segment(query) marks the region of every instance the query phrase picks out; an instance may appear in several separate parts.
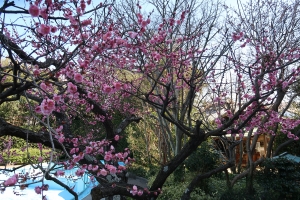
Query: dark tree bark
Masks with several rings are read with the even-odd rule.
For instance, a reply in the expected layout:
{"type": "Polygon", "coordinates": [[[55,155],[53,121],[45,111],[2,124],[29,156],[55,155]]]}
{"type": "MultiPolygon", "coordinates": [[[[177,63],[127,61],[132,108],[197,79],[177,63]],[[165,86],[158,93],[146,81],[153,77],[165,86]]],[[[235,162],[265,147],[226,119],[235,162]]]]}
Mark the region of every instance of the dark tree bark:
{"type": "Polygon", "coordinates": [[[150,190],[157,190],[158,188],[162,188],[163,185],[166,180],[170,174],[172,174],[177,168],[190,154],[196,150],[201,143],[205,141],[205,131],[200,128],[201,122],[199,121],[198,120],[195,129],[195,134],[191,136],[189,140],[184,146],[180,152],[166,165],[162,166],[151,187],[150,190]]]}
{"type": "MultiPolygon", "coordinates": [[[[49,137],[49,133],[47,132],[39,132],[39,133],[13,125],[5,121],[4,119],[0,118],[0,137],[8,135],[13,136],[27,140],[28,137],[28,143],[41,143],[46,146],[50,148],[52,148],[51,142],[49,137]]],[[[53,142],[55,146],[56,149],[63,150],[63,147],[61,143],[59,143],[59,141],[54,138],[53,137],[53,142]]]]}

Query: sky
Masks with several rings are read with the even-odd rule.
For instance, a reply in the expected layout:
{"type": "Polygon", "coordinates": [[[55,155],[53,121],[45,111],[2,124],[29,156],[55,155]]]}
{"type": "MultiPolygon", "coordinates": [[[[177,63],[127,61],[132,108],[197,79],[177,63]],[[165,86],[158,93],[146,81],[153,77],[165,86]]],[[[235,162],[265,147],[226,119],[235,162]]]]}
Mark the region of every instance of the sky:
{"type": "MultiPolygon", "coordinates": [[[[7,23],[11,23],[30,26],[30,20],[25,20],[27,19],[31,19],[31,16],[27,14],[23,15],[23,19],[21,16],[22,15],[14,14],[7,14],[5,17],[5,22],[7,23]]],[[[29,7],[29,2],[25,0],[12,0],[15,2],[15,6],[17,6],[21,8],[25,8],[28,9],[29,7]]],[[[237,7],[237,0],[222,0],[229,6],[237,7]]],[[[23,31],[24,33],[24,29],[19,27],[18,26],[17,31],[21,35],[23,31]]],[[[145,5],[144,7],[145,11],[150,13],[153,8],[145,8],[145,5]]],[[[101,1],[97,0],[92,0],[92,4],[95,3],[97,4],[101,1]]],[[[4,1],[5,0],[0,0],[0,7],[3,5],[4,1]]],[[[17,8],[12,8],[12,7],[8,10],[17,10],[17,8]]],[[[86,10],[90,10],[89,6],[88,6],[86,10]]],[[[206,1],[211,1],[209,0],[203,0],[206,1]]],[[[240,1],[244,1],[246,0],[242,0],[240,1]]],[[[44,0],[41,1],[44,2],[44,0]]],[[[187,2],[189,1],[187,0],[186,0],[187,2]]],[[[38,18],[34,19],[37,20],[37,19],[38,18]]],[[[3,16],[2,14],[1,16],[3,16]]]]}
{"type": "MultiPolygon", "coordinates": [[[[24,8],[24,7],[28,9],[29,5],[29,2],[24,0],[12,0],[15,2],[15,6],[17,6],[23,8],[24,8]]],[[[237,0],[222,0],[229,6],[236,7],[237,9],[237,0]]],[[[17,17],[18,15],[11,14],[6,16],[10,16],[5,20],[14,21],[17,17]]],[[[2,6],[4,1],[5,0],[0,0],[0,6],[2,6]]],[[[92,2],[97,3],[101,1],[98,0],[92,0],[92,2]]],[[[246,2],[246,0],[242,0],[240,1],[246,2]]],[[[206,1],[211,1],[209,0],[203,0],[206,1]]],[[[88,11],[88,6],[87,9],[88,11]]],[[[147,8],[146,10],[148,10],[147,8]]],[[[151,10],[150,8],[149,10],[151,10]]],[[[188,3],[188,0],[187,1],[188,3]]]]}

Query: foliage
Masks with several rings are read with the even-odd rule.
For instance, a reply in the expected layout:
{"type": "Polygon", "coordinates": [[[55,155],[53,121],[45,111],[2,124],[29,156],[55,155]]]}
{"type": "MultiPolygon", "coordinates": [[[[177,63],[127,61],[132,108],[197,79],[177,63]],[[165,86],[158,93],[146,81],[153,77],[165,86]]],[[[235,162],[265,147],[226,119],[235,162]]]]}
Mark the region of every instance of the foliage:
{"type": "Polygon", "coordinates": [[[1,117],[5,119],[9,122],[13,124],[24,128],[28,128],[29,127],[34,130],[39,130],[39,128],[41,128],[34,117],[31,114],[30,110],[27,109],[27,103],[25,99],[26,98],[21,98],[17,101],[9,102],[5,102],[0,105],[0,117],[1,117]]]}
{"type": "Polygon", "coordinates": [[[148,116],[145,116],[142,121],[137,124],[131,124],[126,130],[128,134],[125,137],[136,161],[135,162],[136,164],[142,166],[140,167],[146,168],[150,166],[155,166],[161,164],[161,159],[158,142],[159,140],[157,136],[159,131],[159,128],[155,125],[156,121],[152,118],[148,116]]]}
{"type": "MultiPolygon", "coordinates": [[[[279,154],[286,152],[290,154],[300,156],[300,140],[296,140],[298,141],[292,141],[291,144],[287,145],[280,149],[277,153],[277,155],[281,155],[279,154]]],[[[273,150],[275,150],[283,143],[289,140],[289,138],[287,138],[285,134],[281,133],[280,133],[276,136],[275,140],[273,150]]],[[[300,130],[300,126],[299,126],[292,130],[293,135],[294,134],[298,134],[300,130]]]]}
{"type": "Polygon", "coordinates": [[[42,153],[38,148],[33,148],[29,147],[28,150],[23,148],[24,149],[16,148],[11,148],[10,151],[3,154],[3,160],[0,164],[19,164],[23,165],[40,162],[39,158],[41,157],[43,161],[43,162],[47,162],[49,160],[49,156],[50,150],[44,149],[42,153]]]}
{"type": "Polygon", "coordinates": [[[260,187],[262,190],[261,198],[263,199],[269,200],[274,199],[296,199],[294,200],[300,199],[300,191],[299,187],[300,173],[300,165],[294,162],[284,158],[278,158],[274,159],[268,159],[263,162],[260,167],[260,171],[257,171],[256,177],[260,187]]]}
{"type": "Polygon", "coordinates": [[[219,163],[220,165],[220,158],[221,160],[220,153],[211,145],[213,145],[212,141],[209,141],[209,140],[204,142],[199,146],[197,150],[190,155],[184,163],[187,170],[191,171],[192,172],[198,172],[203,173],[209,171],[209,170],[215,168],[219,163]]]}
{"type": "MultiPolygon", "coordinates": [[[[215,175],[211,178],[202,180],[195,188],[195,189],[191,194],[191,199],[200,200],[206,200],[219,199],[226,191],[226,182],[222,173],[215,175]]],[[[159,197],[159,199],[178,199],[186,189],[187,186],[197,173],[196,171],[190,171],[184,168],[183,172],[183,176],[179,178],[175,172],[168,178],[165,184],[163,189],[163,193],[159,197]]],[[[242,181],[235,185],[234,190],[244,187],[244,185],[242,181]]],[[[148,178],[149,180],[148,184],[151,185],[155,177],[154,174],[148,178]]]]}
{"type": "MultiPolygon", "coordinates": [[[[185,178],[181,183],[172,181],[175,179],[174,175],[171,175],[166,182],[166,183],[163,189],[163,193],[160,195],[158,199],[165,200],[174,199],[178,199],[186,189],[186,187],[191,179],[193,178],[194,173],[187,173],[186,175],[185,173],[185,178]]],[[[201,187],[197,187],[193,193],[191,195],[191,199],[196,200],[209,200],[218,199],[212,195],[208,194],[201,189],[201,187]]],[[[152,179],[150,177],[150,183],[152,181],[154,177],[152,177],[152,179]]],[[[210,188],[214,191],[215,191],[216,188],[210,188]]],[[[210,180],[205,180],[208,181],[210,180]]]]}
{"type": "Polygon", "coordinates": [[[134,163],[129,166],[127,171],[133,174],[133,175],[142,177],[147,179],[149,178],[153,178],[157,172],[158,168],[158,166],[152,165],[148,165],[146,166],[135,163],[134,163]]]}
{"type": "MultiPolygon", "coordinates": [[[[230,200],[234,199],[241,200],[249,199],[254,200],[259,199],[259,196],[256,194],[253,196],[245,194],[245,179],[241,179],[237,184],[235,184],[232,190],[228,190],[226,185],[226,181],[222,172],[217,176],[215,176],[208,179],[203,180],[209,192],[203,190],[202,185],[196,187],[194,191],[191,194],[191,199],[198,200],[230,200]]],[[[185,179],[181,182],[174,182],[174,175],[170,176],[165,185],[166,187],[163,188],[163,193],[159,197],[159,199],[178,199],[184,191],[190,180],[195,176],[195,172],[191,172],[187,171],[185,174],[185,179]]],[[[150,185],[154,177],[150,177],[150,185]]],[[[257,184],[254,185],[258,188],[257,184]]]]}
{"type": "MultiPolygon", "coordinates": [[[[216,151],[216,150],[213,146],[213,142],[210,140],[206,140],[208,141],[203,142],[200,147],[188,157],[184,163],[185,168],[189,171],[196,174],[199,174],[207,172],[212,169],[216,168],[217,166],[221,164],[221,160],[220,153],[216,151]]],[[[211,179],[205,179],[200,181],[197,185],[201,190],[207,194],[211,193],[209,186],[210,180],[211,179]]],[[[184,177],[184,173],[180,174],[175,174],[176,170],[174,173],[175,180],[180,180],[179,177],[184,177]]],[[[176,169],[180,171],[180,168],[176,169]]]]}
{"type": "Polygon", "coordinates": [[[260,200],[260,197],[256,194],[248,194],[246,190],[244,188],[240,190],[229,190],[223,194],[222,195],[220,198],[220,200],[233,200],[231,199],[240,200],[260,200]]]}

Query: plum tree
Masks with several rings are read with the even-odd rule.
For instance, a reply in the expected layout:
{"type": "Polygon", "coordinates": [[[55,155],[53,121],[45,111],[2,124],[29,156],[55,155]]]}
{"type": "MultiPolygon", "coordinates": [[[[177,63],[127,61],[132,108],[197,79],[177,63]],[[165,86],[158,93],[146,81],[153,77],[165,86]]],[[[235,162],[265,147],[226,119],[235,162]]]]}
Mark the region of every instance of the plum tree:
{"type": "MultiPolygon", "coordinates": [[[[242,4],[236,12],[231,14],[220,2],[192,1],[188,3],[184,0],[168,1],[149,1],[155,11],[143,15],[142,3],[131,1],[107,1],[97,4],[88,0],[72,1],[35,1],[20,6],[11,1],[5,0],[0,10],[1,22],[1,59],[8,58],[10,62],[0,67],[0,106],[11,102],[26,101],[25,109],[41,126],[40,130],[24,129],[0,117],[0,137],[8,135],[25,139],[30,143],[39,143],[52,148],[48,162],[65,165],[68,169],[78,165],[76,175],[80,176],[87,172],[93,175],[101,185],[92,189],[91,196],[95,199],[116,195],[128,196],[138,199],[155,199],[159,194],[167,178],[206,140],[211,137],[220,137],[224,143],[227,150],[227,160],[219,166],[207,172],[197,174],[182,195],[181,199],[189,199],[191,193],[200,181],[235,165],[234,149],[242,141],[235,136],[242,138],[247,135],[247,148],[249,168],[231,180],[231,186],[239,179],[247,175],[249,179],[247,187],[252,190],[252,174],[257,164],[263,161],[263,158],[253,162],[252,157],[258,137],[262,134],[270,135],[266,157],[271,157],[274,138],[280,132],[286,134],[291,140],[299,140],[298,136],[290,131],[300,124],[300,120],[284,115],[290,108],[291,102],[297,100],[298,94],[294,88],[299,80],[299,57],[298,1],[292,3],[288,2],[267,1],[266,3],[242,4]],[[172,152],[162,164],[152,185],[147,189],[127,183],[124,174],[126,167],[118,165],[118,161],[123,161],[128,166],[133,160],[127,147],[124,151],[117,151],[118,142],[124,131],[132,122],[139,122],[144,116],[149,114],[149,110],[156,113],[157,123],[162,127],[165,140],[172,152]],[[85,123],[85,135],[76,135],[71,125],[77,118],[85,123]],[[126,117],[118,124],[112,119],[119,113],[126,117]],[[60,150],[65,159],[59,159],[54,156],[56,150],[60,150]],[[143,102],[150,109],[142,109],[135,102],[143,102]],[[99,161],[99,156],[105,160],[104,164],[99,161]]],[[[44,177],[61,184],[58,179],[49,175],[50,171],[49,167],[44,171],[44,177]]],[[[17,183],[15,176],[2,184],[3,188],[17,183]]],[[[57,170],[56,175],[64,173],[57,170]]],[[[36,189],[40,193],[43,187],[36,189]]]]}

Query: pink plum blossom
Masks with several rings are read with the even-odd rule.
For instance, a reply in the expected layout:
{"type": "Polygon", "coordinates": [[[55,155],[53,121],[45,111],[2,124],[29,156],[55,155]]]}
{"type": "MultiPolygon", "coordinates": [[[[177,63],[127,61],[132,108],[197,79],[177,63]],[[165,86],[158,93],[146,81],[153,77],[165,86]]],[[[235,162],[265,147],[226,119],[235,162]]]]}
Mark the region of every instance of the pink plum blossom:
{"type": "Polygon", "coordinates": [[[43,24],[42,23],[38,29],[38,32],[43,35],[46,35],[50,33],[51,29],[51,27],[47,25],[43,24]]]}
{"type": "Polygon", "coordinates": [[[74,154],[79,151],[79,148],[73,148],[70,150],[70,154],[74,154]]]}
{"type": "Polygon", "coordinates": [[[92,22],[92,20],[90,19],[86,19],[88,20],[83,20],[81,23],[82,26],[86,26],[91,24],[92,22]]]}
{"type": "Polygon", "coordinates": [[[142,21],[141,25],[142,27],[146,27],[148,24],[148,22],[146,21],[142,21]]]}
{"type": "Polygon", "coordinates": [[[78,176],[83,176],[83,175],[85,171],[85,169],[79,169],[74,173],[78,176]]]}
{"type": "Polygon", "coordinates": [[[99,176],[100,175],[105,176],[109,173],[104,169],[101,169],[100,172],[99,170],[97,175],[99,176]]]}
{"type": "Polygon", "coordinates": [[[41,106],[37,106],[36,108],[35,106],[35,112],[39,114],[42,114],[41,110],[41,106]]]}
{"type": "Polygon", "coordinates": [[[111,153],[106,153],[104,157],[105,162],[106,161],[110,161],[112,158],[112,157],[111,153]]]}
{"type": "Polygon", "coordinates": [[[43,19],[47,20],[48,18],[47,8],[45,7],[43,7],[40,11],[40,15],[41,15],[43,19]]]}
{"type": "Polygon", "coordinates": [[[130,189],[130,193],[134,196],[138,193],[137,186],[135,184],[132,189],[131,191],[130,189]]]}
{"type": "Polygon", "coordinates": [[[114,140],[117,141],[118,141],[120,137],[118,136],[120,135],[115,135],[114,140]]]}
{"type": "Polygon", "coordinates": [[[54,101],[59,102],[62,100],[60,95],[54,94],[53,99],[54,101]]]}
{"type": "Polygon", "coordinates": [[[88,146],[87,148],[86,146],[86,150],[85,153],[87,154],[91,154],[93,152],[93,148],[88,146]]]}
{"type": "Polygon", "coordinates": [[[45,4],[50,7],[51,7],[53,3],[52,0],[45,0],[45,4]]]}
{"type": "Polygon", "coordinates": [[[35,189],[34,189],[37,194],[41,194],[42,188],[40,186],[36,186],[35,189]]]}
{"type": "Polygon", "coordinates": [[[105,84],[104,84],[103,88],[103,92],[108,94],[112,92],[113,90],[111,87],[105,84]]]}
{"type": "Polygon", "coordinates": [[[16,184],[18,179],[18,175],[16,174],[13,175],[13,176],[8,179],[3,183],[5,187],[6,186],[12,186],[16,184]]]}
{"type": "Polygon", "coordinates": [[[40,88],[45,91],[47,90],[47,86],[43,81],[40,85],[40,88]]]}
{"type": "Polygon", "coordinates": [[[128,32],[129,36],[129,37],[133,38],[133,39],[137,37],[138,33],[130,31],[128,32]]]}
{"type": "Polygon", "coordinates": [[[92,168],[92,172],[93,170],[94,172],[98,170],[99,166],[98,165],[94,165],[92,168]]]}
{"type": "Polygon", "coordinates": [[[58,139],[59,142],[62,143],[64,142],[65,138],[64,136],[60,136],[58,139]]]}
{"type": "Polygon", "coordinates": [[[33,75],[36,77],[40,75],[40,70],[38,69],[34,69],[33,71],[33,75]]]}
{"type": "Polygon", "coordinates": [[[39,7],[33,4],[31,4],[28,11],[31,16],[34,17],[38,17],[40,12],[39,8],[37,8],[39,7]]]}
{"type": "Polygon", "coordinates": [[[232,39],[235,41],[240,40],[243,36],[244,35],[243,32],[239,32],[241,33],[235,33],[232,35],[232,39]]]}
{"type": "Polygon", "coordinates": [[[55,101],[48,99],[44,99],[41,104],[40,106],[41,110],[41,113],[44,115],[50,115],[55,108],[55,101]]]}
{"type": "Polygon", "coordinates": [[[116,174],[117,170],[115,166],[111,165],[107,165],[107,168],[110,172],[110,174],[116,174]]]}
{"type": "Polygon", "coordinates": [[[56,176],[64,176],[65,174],[65,172],[61,170],[57,170],[54,174],[56,176]]]}
{"type": "Polygon", "coordinates": [[[51,26],[51,32],[54,33],[57,31],[57,27],[53,26],[51,26]]]}
{"type": "Polygon", "coordinates": [[[75,73],[74,75],[74,79],[77,83],[81,83],[83,79],[82,75],[79,73],[75,73]]]}
{"type": "Polygon", "coordinates": [[[88,98],[93,99],[98,96],[97,95],[96,93],[88,92],[88,98]]]}
{"type": "Polygon", "coordinates": [[[142,196],[143,192],[142,190],[138,190],[138,191],[137,195],[140,196],[142,196]]]}
{"type": "Polygon", "coordinates": [[[120,90],[122,87],[122,85],[118,82],[114,82],[113,84],[116,91],[120,90]]]}
{"type": "Polygon", "coordinates": [[[126,167],[124,166],[119,165],[118,168],[118,170],[122,171],[126,170],[126,167]]]}
{"type": "Polygon", "coordinates": [[[79,138],[72,138],[72,140],[71,140],[73,144],[77,146],[79,140],[77,139],[79,138]]]}
{"type": "Polygon", "coordinates": [[[72,83],[73,82],[68,82],[67,86],[69,87],[67,89],[70,94],[73,94],[77,92],[77,86],[72,83]]]}

